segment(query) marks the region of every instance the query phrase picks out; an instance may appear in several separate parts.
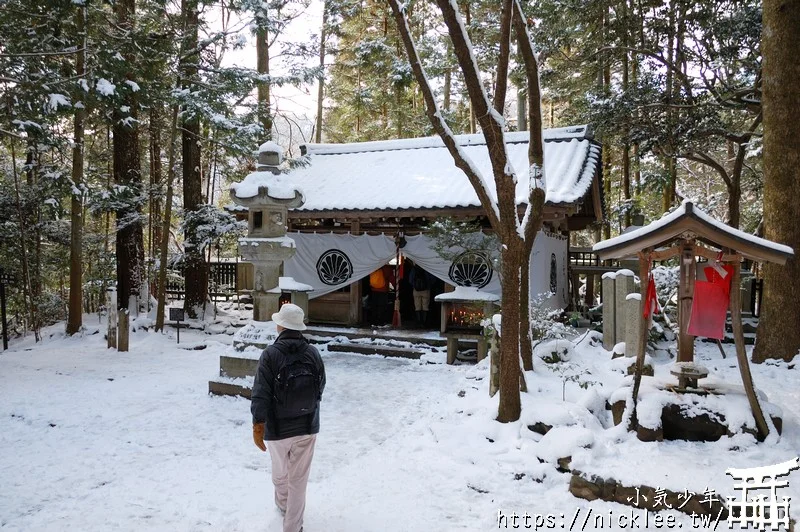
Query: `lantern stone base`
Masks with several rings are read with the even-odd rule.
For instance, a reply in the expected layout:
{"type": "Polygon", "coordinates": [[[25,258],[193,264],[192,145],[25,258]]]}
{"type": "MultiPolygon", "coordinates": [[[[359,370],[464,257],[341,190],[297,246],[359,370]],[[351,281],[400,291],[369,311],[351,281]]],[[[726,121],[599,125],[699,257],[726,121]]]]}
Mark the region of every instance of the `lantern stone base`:
{"type": "Polygon", "coordinates": [[[236,352],[230,351],[220,357],[220,369],[218,378],[209,381],[209,393],[215,395],[239,396],[249,398],[261,351],[274,342],[277,336],[277,329],[274,322],[261,322],[251,321],[235,333],[233,339],[233,346],[236,352]],[[246,349],[249,347],[257,348],[253,350],[246,349]]]}

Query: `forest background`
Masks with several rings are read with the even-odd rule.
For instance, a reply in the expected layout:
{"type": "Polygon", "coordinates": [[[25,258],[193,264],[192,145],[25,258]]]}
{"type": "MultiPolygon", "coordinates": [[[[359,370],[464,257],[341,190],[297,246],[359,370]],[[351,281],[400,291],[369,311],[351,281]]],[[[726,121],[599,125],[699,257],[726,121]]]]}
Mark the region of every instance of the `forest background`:
{"type": "MultiPolygon", "coordinates": [[[[386,0],[183,0],[179,2],[155,0],[4,0],[0,5],[0,267],[11,280],[9,306],[15,331],[37,334],[43,325],[66,319],[68,333],[80,332],[82,314],[102,304],[106,287],[116,283],[120,308],[162,294],[158,265],[182,262],[186,277],[186,309],[194,317],[201,311],[209,288],[206,261],[214,255],[233,257],[239,223],[221,207],[229,203],[226,188],[253,169],[257,145],[271,139],[285,148],[289,166],[303,163],[297,148],[301,142],[349,142],[425,136],[434,132],[386,0]]],[[[783,41],[762,39],[762,20],[776,2],[749,0],[542,0],[522,3],[539,57],[544,128],[589,123],[602,146],[606,222],[573,237],[573,245],[587,245],[619,233],[641,214],[649,222],[688,198],[734,227],[800,248],[797,205],[764,201],[765,195],[791,197],[800,184],[798,172],[765,177],[763,91],[771,76],[764,69],[764,47],[783,41]]],[[[477,132],[478,123],[440,13],[432,2],[416,0],[405,3],[409,26],[444,117],[455,133],[477,132]]],[[[501,15],[497,0],[458,0],[488,95],[496,89],[501,15]]],[[[525,66],[514,47],[510,67],[511,88],[503,108],[509,129],[527,130],[525,66]]],[[[766,304],[800,324],[797,287],[782,296],[767,285],[766,304]]],[[[757,356],[792,356],[800,346],[800,329],[775,332],[783,347],[757,356]]],[[[797,159],[797,135],[777,127],[772,131],[775,154],[783,147],[797,159]]],[[[799,273],[796,259],[771,284],[780,287],[799,273]]],[[[778,29],[800,22],[797,7],[781,14],[778,29]]]]}

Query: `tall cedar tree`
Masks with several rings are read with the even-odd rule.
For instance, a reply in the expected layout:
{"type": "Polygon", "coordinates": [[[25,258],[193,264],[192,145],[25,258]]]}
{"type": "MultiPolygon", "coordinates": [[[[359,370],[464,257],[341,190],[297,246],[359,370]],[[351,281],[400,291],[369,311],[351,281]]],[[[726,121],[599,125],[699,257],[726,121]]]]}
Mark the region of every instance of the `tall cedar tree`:
{"type": "MultiPolygon", "coordinates": [[[[473,187],[501,244],[503,309],[503,340],[501,344],[499,421],[507,422],[519,419],[521,408],[519,390],[520,368],[520,341],[529,341],[527,332],[520,329],[520,306],[529,304],[527,297],[522,298],[520,292],[521,277],[528,275],[526,256],[530,254],[536,234],[541,225],[544,190],[532,186],[525,215],[520,220],[516,200],[516,177],[510,168],[504,136],[504,119],[496,109],[505,101],[506,80],[496,84],[494,102],[490,101],[482,84],[481,73],[472,53],[472,45],[461,16],[454,2],[447,0],[436,0],[447,28],[459,66],[464,77],[470,100],[487,145],[497,200],[493,200],[488,188],[492,185],[462,153],[452,132],[444,120],[424,71],[410,31],[403,6],[396,0],[389,1],[415,77],[422,91],[429,120],[454,158],[455,164],[464,171],[473,187]]],[[[530,159],[536,163],[531,166],[532,179],[543,169],[543,154],[537,65],[520,7],[516,0],[503,0],[500,42],[507,43],[500,47],[497,72],[504,77],[508,74],[509,45],[513,17],[517,33],[517,41],[526,66],[531,124],[530,159]]]]}
{"type": "MultiPolygon", "coordinates": [[[[70,279],[68,315],[66,331],[70,335],[79,332],[82,326],[83,302],[83,248],[83,205],[82,198],[83,194],[84,152],[84,136],[85,102],[83,106],[76,106],[74,112],[74,128],[72,158],[72,179],[74,188],[71,195],[71,230],[70,253],[70,279]]],[[[81,79],[85,78],[86,47],[87,43],[86,32],[87,7],[85,3],[76,7],[76,29],[80,40],[76,57],[76,76],[81,79]]],[[[81,101],[81,95],[85,101],[85,93],[79,85],[75,87],[76,101],[81,101]]]]}
{"type": "Polygon", "coordinates": [[[765,238],[792,246],[796,254],[784,267],[765,263],[763,308],[757,333],[758,339],[753,356],[754,361],[761,362],[769,358],[792,359],[800,350],[800,257],[800,202],[795,194],[800,188],[800,137],[796,131],[800,118],[800,60],[800,0],[765,0],[763,6],[763,20],[764,26],[762,46],[764,67],[763,95],[765,196],[764,200],[765,238]]]}
{"type": "MultiPolygon", "coordinates": [[[[198,210],[203,204],[203,197],[201,173],[201,153],[200,117],[194,110],[185,109],[182,118],[182,148],[183,204],[185,212],[198,210]]],[[[208,288],[208,271],[202,249],[197,246],[185,246],[185,308],[189,317],[196,318],[205,305],[208,288]]],[[[199,56],[198,47],[199,15],[198,0],[182,0],[182,13],[185,25],[184,48],[187,52],[181,57],[181,76],[185,88],[191,91],[197,89],[199,56]]],[[[192,235],[186,234],[186,241],[192,241],[192,235]]]]}
{"type": "MultiPolygon", "coordinates": [[[[117,306],[122,309],[128,309],[131,294],[140,292],[144,278],[144,253],[143,232],[140,203],[135,199],[127,205],[119,209],[117,213],[116,252],[117,278],[117,306]]],[[[141,189],[141,177],[139,143],[139,125],[136,93],[132,90],[124,90],[124,105],[115,108],[113,112],[113,164],[115,181],[118,185],[129,188],[133,195],[138,195],[141,189]]],[[[116,25],[125,34],[131,35],[134,26],[135,14],[135,0],[120,0],[115,5],[116,25]]],[[[133,46],[127,46],[122,54],[129,69],[125,74],[126,80],[134,83],[136,59],[133,46]]],[[[138,309],[130,309],[133,313],[138,309]]]]}

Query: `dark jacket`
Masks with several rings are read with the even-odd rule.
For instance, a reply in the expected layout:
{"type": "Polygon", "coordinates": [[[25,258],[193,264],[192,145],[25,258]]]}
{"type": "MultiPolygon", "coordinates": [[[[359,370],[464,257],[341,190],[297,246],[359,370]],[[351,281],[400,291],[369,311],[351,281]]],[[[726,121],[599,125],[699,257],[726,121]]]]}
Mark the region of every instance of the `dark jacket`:
{"type": "Polygon", "coordinates": [[[316,348],[308,343],[299,331],[283,330],[273,345],[266,348],[260,357],[251,396],[251,411],[254,424],[266,422],[265,440],[280,440],[294,436],[318,433],[320,425],[319,416],[319,402],[314,413],[296,418],[276,420],[274,409],[273,385],[276,376],[289,357],[301,356],[316,366],[321,377],[320,390],[320,398],[326,382],[324,364],[316,348]]]}

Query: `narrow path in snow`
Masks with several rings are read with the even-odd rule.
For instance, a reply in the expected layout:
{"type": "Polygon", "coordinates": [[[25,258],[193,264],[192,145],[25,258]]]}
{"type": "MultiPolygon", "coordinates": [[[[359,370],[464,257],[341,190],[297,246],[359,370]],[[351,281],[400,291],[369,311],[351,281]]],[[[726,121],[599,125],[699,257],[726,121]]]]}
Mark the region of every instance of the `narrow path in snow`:
{"type": "MultiPolygon", "coordinates": [[[[269,459],[252,445],[248,400],[207,396],[207,382],[218,370],[218,357],[224,348],[216,344],[201,352],[180,349],[166,337],[151,333],[135,334],[129,354],[106,350],[101,336],[52,341],[0,356],[0,493],[0,529],[24,531],[73,529],[88,530],[277,530],[278,518],[271,506],[272,487],[269,478],[269,459]]],[[[369,480],[397,468],[393,450],[386,454],[381,450],[431,414],[442,397],[456,394],[463,379],[463,369],[410,361],[327,352],[322,350],[329,378],[323,402],[321,430],[312,471],[307,517],[310,530],[377,530],[369,524],[362,528],[352,497],[361,495],[369,480]],[[339,512],[341,528],[326,526],[326,518],[339,512]],[[384,456],[382,471],[370,464],[374,456],[384,456]]],[[[371,495],[390,501],[398,490],[387,477],[386,492],[371,495]]],[[[182,342],[208,341],[208,337],[192,332],[182,334],[182,342]]]]}

